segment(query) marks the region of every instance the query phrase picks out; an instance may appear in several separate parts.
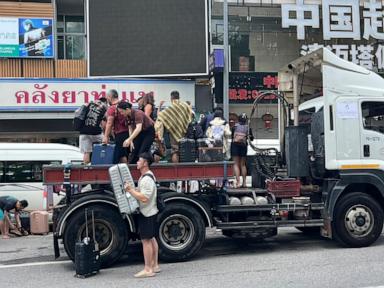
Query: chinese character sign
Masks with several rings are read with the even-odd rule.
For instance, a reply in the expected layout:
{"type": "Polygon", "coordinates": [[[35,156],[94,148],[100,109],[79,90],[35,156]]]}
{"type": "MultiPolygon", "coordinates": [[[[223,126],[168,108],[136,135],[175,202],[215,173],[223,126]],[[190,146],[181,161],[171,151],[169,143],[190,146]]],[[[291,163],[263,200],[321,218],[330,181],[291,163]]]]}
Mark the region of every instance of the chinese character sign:
{"type": "MultiPolygon", "coordinates": [[[[322,0],[322,10],[323,36],[324,40],[338,39],[343,38],[357,40],[361,40],[362,37],[367,40],[371,38],[380,40],[384,39],[384,27],[383,20],[384,12],[381,0],[364,0],[362,8],[359,0],[322,0]],[[360,25],[360,9],[362,9],[362,14],[364,19],[363,34],[360,25]]],[[[320,28],[320,19],[319,15],[320,5],[314,4],[307,4],[302,0],[296,0],[296,4],[281,4],[282,24],[282,28],[296,27],[297,31],[297,39],[301,40],[305,40],[305,27],[320,28]]]]}
{"type": "Polygon", "coordinates": [[[303,0],[297,0],[297,4],[281,4],[282,10],[282,28],[288,28],[291,26],[297,26],[297,39],[301,39],[301,40],[305,39],[305,27],[319,28],[319,9],[318,5],[305,5],[303,0]],[[306,19],[305,12],[309,13],[311,15],[310,19],[306,19]],[[293,15],[293,17],[290,16],[293,15]]]}
{"type": "MultiPolygon", "coordinates": [[[[266,91],[277,90],[278,86],[278,78],[277,73],[273,72],[269,73],[265,72],[253,72],[245,73],[231,72],[229,76],[229,102],[233,104],[248,103],[252,103],[266,91]]],[[[277,99],[275,95],[270,94],[264,95],[262,99],[260,99],[260,103],[277,103],[277,99]]]]}

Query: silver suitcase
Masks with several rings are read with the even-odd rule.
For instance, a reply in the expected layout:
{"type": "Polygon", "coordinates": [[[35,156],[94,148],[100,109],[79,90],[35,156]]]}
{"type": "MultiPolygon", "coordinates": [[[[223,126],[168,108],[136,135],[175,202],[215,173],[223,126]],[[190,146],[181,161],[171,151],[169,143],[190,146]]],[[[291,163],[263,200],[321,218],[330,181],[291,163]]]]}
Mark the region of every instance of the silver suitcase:
{"type": "Polygon", "coordinates": [[[133,187],[135,187],[134,182],[128,167],[126,164],[118,164],[109,168],[109,172],[112,188],[119,207],[120,213],[123,214],[131,214],[137,210],[139,206],[138,202],[130,193],[126,193],[124,189],[124,183],[127,182],[133,187]]]}

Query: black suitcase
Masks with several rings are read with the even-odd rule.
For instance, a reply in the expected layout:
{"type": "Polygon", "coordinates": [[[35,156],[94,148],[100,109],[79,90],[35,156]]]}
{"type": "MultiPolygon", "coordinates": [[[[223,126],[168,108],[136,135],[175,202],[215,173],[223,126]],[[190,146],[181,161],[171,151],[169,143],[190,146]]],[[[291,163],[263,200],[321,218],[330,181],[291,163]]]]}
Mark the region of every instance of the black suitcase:
{"type": "Polygon", "coordinates": [[[197,158],[196,147],[196,143],[194,139],[192,139],[182,138],[179,142],[179,161],[182,162],[195,162],[196,158],[197,158]]]}
{"type": "Polygon", "coordinates": [[[81,278],[85,278],[89,277],[98,273],[100,269],[100,253],[98,245],[95,238],[94,214],[92,210],[92,219],[93,239],[89,238],[88,227],[88,219],[87,215],[89,210],[85,209],[86,232],[86,237],[82,241],[75,243],[75,268],[76,272],[75,277],[81,278]]]}
{"type": "Polygon", "coordinates": [[[30,233],[30,213],[23,211],[21,212],[20,213],[20,219],[22,228],[29,233],[30,233]]]}

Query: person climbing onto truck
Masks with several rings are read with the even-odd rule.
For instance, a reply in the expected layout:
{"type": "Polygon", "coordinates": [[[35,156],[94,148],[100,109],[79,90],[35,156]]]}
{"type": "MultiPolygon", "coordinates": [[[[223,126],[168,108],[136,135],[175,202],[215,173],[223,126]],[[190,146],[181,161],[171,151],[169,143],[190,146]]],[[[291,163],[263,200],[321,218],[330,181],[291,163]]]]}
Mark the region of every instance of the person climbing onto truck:
{"type": "Polygon", "coordinates": [[[115,89],[111,89],[107,94],[107,99],[110,106],[107,111],[107,122],[105,128],[104,135],[102,141],[103,144],[109,144],[110,136],[113,132],[115,142],[115,146],[113,160],[113,164],[122,163],[128,163],[128,158],[129,152],[127,148],[123,147],[123,141],[129,137],[129,131],[127,122],[125,116],[118,112],[117,106],[119,102],[119,98],[118,93],[115,89]]]}
{"type": "Polygon", "coordinates": [[[247,170],[246,166],[247,146],[247,141],[249,136],[252,141],[253,137],[251,130],[250,130],[247,122],[248,118],[246,114],[242,113],[239,117],[239,122],[235,124],[235,125],[232,129],[231,155],[235,163],[234,166],[234,171],[236,178],[236,186],[246,188],[246,182],[247,170]],[[242,185],[240,185],[240,174],[242,177],[242,185]]]}
{"type": "Polygon", "coordinates": [[[129,132],[129,136],[123,143],[123,147],[130,147],[132,153],[130,161],[131,164],[134,164],[138,161],[140,153],[149,152],[153,142],[154,142],[155,136],[154,122],[143,111],[132,108],[132,104],[125,101],[121,101],[117,106],[119,113],[125,116],[130,123],[129,132]]]}
{"type": "Polygon", "coordinates": [[[156,238],[157,231],[156,218],[159,211],[157,205],[157,193],[156,180],[154,175],[149,166],[153,163],[152,155],[148,152],[140,154],[137,164],[137,168],[140,172],[141,176],[138,182],[138,190],[136,190],[127,183],[125,185],[125,190],[128,192],[139,201],[139,207],[140,213],[138,219],[139,234],[142,242],[145,266],[143,270],[134,275],[134,277],[139,278],[153,277],[157,273],[161,272],[158,262],[158,244],[156,238]]]}
{"type": "Polygon", "coordinates": [[[2,239],[9,239],[9,227],[12,230],[19,230],[22,228],[20,219],[19,212],[28,206],[28,202],[25,200],[19,200],[11,196],[0,196],[0,228],[2,236],[2,239]],[[9,212],[14,209],[15,211],[16,226],[10,221],[9,216],[9,212]]]}

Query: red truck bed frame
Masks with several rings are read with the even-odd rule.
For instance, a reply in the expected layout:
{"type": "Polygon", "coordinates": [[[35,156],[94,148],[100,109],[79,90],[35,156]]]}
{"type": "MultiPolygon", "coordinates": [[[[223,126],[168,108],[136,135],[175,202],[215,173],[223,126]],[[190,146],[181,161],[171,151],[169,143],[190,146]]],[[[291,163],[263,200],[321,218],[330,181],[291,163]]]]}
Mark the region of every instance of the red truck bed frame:
{"type": "MultiPolygon", "coordinates": [[[[221,179],[233,177],[233,162],[226,162],[185,163],[165,163],[152,165],[151,168],[159,182],[169,182],[183,180],[200,180],[221,179]]],[[[69,182],[72,184],[106,184],[110,183],[108,168],[112,165],[92,165],[88,166],[78,165],[72,165],[69,182]]],[[[63,184],[64,180],[64,166],[60,165],[55,166],[44,166],[43,173],[43,183],[46,185],[56,185],[63,184]]],[[[136,169],[136,165],[129,165],[130,170],[135,181],[139,180],[140,172],[136,169]]]]}

